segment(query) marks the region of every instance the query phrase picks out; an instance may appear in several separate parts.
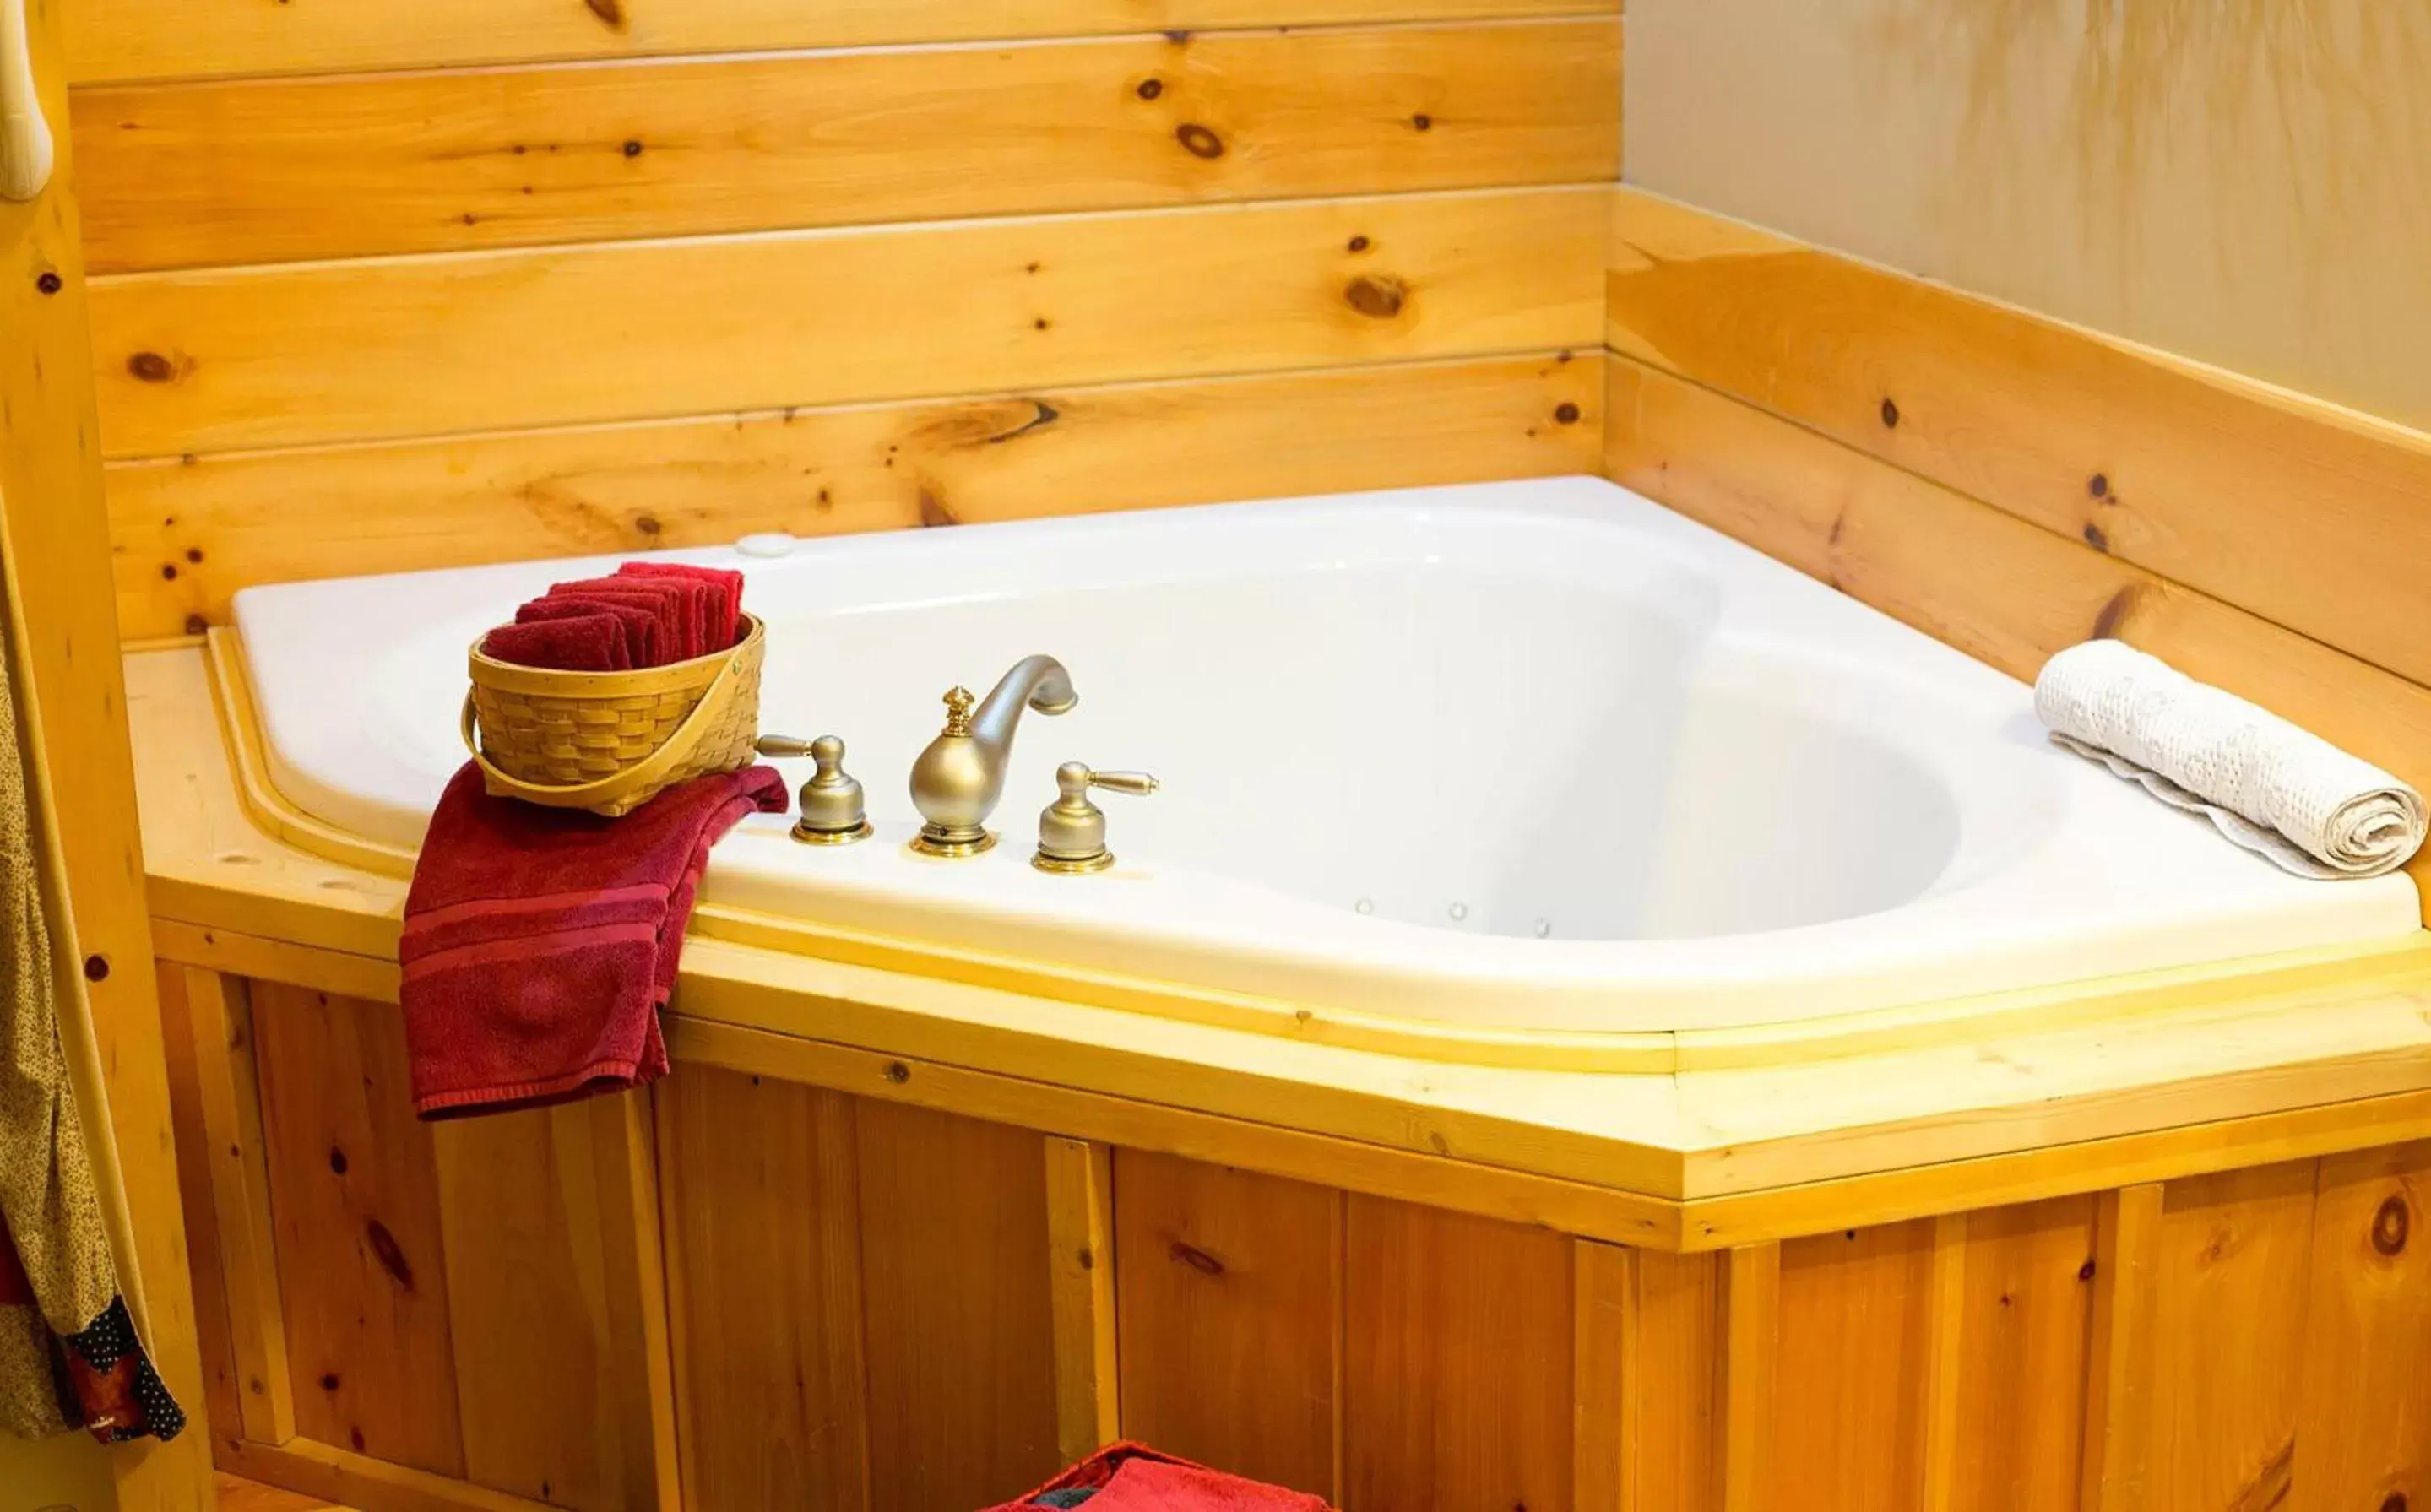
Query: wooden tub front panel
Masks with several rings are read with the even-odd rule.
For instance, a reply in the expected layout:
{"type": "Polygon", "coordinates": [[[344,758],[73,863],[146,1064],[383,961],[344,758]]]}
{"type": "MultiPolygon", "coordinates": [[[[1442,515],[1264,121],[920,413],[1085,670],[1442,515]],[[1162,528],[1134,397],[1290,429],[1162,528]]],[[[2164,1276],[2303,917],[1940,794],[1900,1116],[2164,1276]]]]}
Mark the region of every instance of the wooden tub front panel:
{"type": "Polygon", "coordinates": [[[2431,1174],[2427,1142],[1686,1255],[1641,1251],[1133,1147],[1114,1149],[930,1107],[686,1062],[648,1095],[430,1127],[409,1116],[394,1007],[173,967],[165,973],[189,1210],[222,1463],[377,1511],[666,1508],[963,1512],[1016,1493],[1116,1433],[1328,1497],[1352,1512],[1724,1512],[1786,1505],[1817,1512],[2220,1512],[2269,1508],[2405,1512],[2431,1494],[2431,1274],[2416,1227],[2431,1174]]]}

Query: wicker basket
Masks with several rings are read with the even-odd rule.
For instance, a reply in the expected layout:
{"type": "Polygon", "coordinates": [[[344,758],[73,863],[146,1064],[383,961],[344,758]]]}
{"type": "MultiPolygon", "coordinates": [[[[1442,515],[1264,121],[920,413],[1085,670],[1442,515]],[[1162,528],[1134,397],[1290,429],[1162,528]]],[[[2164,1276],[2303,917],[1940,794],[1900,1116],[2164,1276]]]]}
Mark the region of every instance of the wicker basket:
{"type": "Polygon", "coordinates": [[[746,634],[729,650],[663,666],[617,673],[569,672],[519,666],[486,656],[478,640],[469,651],[470,689],[461,716],[463,741],[484,773],[486,791],[547,806],[586,809],[612,818],[626,814],[671,786],[701,775],[736,770],[753,759],[764,639],[762,622],[746,614],[746,634]]]}

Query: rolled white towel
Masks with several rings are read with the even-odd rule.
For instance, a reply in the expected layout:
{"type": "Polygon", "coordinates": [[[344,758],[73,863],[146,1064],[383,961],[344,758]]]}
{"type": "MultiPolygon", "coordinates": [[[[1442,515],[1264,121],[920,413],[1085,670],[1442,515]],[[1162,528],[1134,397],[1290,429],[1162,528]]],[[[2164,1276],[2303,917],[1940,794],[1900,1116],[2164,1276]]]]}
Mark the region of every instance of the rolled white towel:
{"type": "Polygon", "coordinates": [[[2425,840],[2426,814],[2423,795],[2393,775],[2223,690],[2192,680],[2156,658],[2117,640],[2100,640],[2065,649],[2047,661],[2034,689],[2037,714],[2061,746],[2101,762],[2176,806],[2206,815],[2225,837],[2300,875],[2325,878],[2374,876],[2398,868],[2413,856],[2425,840]]]}

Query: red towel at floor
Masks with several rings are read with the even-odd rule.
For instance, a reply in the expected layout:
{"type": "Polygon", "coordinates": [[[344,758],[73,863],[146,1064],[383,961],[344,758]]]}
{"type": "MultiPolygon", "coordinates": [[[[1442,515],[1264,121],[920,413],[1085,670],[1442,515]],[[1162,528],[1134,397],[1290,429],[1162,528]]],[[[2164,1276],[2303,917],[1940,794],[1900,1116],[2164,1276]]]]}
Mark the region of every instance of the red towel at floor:
{"type": "Polygon", "coordinates": [[[549,1103],[650,1082],[667,1069],[658,1013],[672,989],[686,923],[711,846],[749,811],[782,812],[788,796],[780,774],[765,765],[692,780],[612,822],[584,811],[544,808],[485,794],[478,766],[469,763],[452,778],[430,822],[408,897],[400,947],[401,992],[415,1107],[427,1119],[549,1103]]]}
{"type": "Polygon", "coordinates": [[[1020,1500],[990,1508],[986,1512],[1025,1512],[1033,1507],[1081,1506],[1089,1512],[1331,1512],[1320,1497],[1216,1471],[1128,1441],[1098,1451],[1020,1500]]]}

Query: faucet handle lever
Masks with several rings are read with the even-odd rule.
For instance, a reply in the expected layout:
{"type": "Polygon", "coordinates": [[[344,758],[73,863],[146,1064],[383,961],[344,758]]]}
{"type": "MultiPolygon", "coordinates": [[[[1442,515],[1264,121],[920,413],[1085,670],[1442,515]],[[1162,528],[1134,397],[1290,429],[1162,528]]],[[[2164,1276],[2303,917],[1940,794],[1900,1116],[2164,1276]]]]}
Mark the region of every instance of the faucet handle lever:
{"type": "Polygon", "coordinates": [[[1106,823],[1104,813],[1086,795],[1091,787],[1145,797],[1156,791],[1160,785],[1155,777],[1145,773],[1094,772],[1081,762],[1065,762],[1056,770],[1060,798],[1041,812],[1038,847],[1032,864],[1044,872],[1082,874],[1111,867],[1115,858],[1105,844],[1106,823]]]}
{"type": "Polygon", "coordinates": [[[1160,788],[1159,780],[1149,773],[1132,772],[1104,772],[1089,771],[1084,768],[1085,787],[1137,796],[1147,796],[1155,793],[1160,788]]]}
{"type": "Polygon", "coordinates": [[[776,758],[793,758],[812,756],[813,741],[782,735],[761,735],[755,741],[755,751],[761,756],[776,758]]]}

